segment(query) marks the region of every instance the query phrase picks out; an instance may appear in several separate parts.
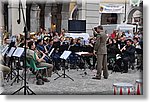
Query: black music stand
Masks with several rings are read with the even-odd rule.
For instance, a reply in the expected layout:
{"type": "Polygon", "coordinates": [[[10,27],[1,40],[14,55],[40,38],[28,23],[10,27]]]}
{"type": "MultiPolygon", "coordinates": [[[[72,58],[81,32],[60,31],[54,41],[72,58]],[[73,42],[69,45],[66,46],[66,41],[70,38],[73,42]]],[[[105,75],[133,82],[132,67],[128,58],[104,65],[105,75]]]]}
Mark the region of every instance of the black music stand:
{"type": "Polygon", "coordinates": [[[76,52],[80,52],[80,47],[78,46],[72,46],[69,48],[69,52],[70,51],[74,53],[76,52]]]}
{"type": "MultiPolygon", "coordinates": [[[[25,48],[24,52],[25,56],[25,61],[24,62],[25,68],[24,81],[24,86],[23,86],[12,94],[13,96],[15,94],[23,89],[24,91],[24,95],[28,94],[27,93],[31,95],[37,95],[29,88],[30,87],[25,84],[27,84],[26,81],[26,69],[27,71],[26,67],[27,69],[26,62],[26,46],[27,44],[26,43],[28,31],[27,33],[27,26],[26,22],[25,17],[23,6],[21,0],[19,0],[19,13],[21,9],[23,17],[24,26],[25,40],[25,46],[24,50],[25,48]],[[30,94],[30,92],[31,92],[31,93],[30,94]]],[[[20,17],[19,20],[16,21],[20,21],[20,17]]]]}
{"type": "Polygon", "coordinates": [[[61,67],[65,67],[63,69],[64,73],[58,77],[53,80],[56,80],[61,77],[66,78],[68,78],[72,80],[73,81],[75,80],[73,79],[69,76],[66,74],[65,69],[66,69],[65,62],[70,55],[71,53],[71,51],[64,51],[62,55],[59,57],[61,58],[63,62],[63,66],[61,67]]]}
{"type": "MultiPolygon", "coordinates": [[[[84,57],[86,54],[88,54],[89,52],[77,52],[76,54],[79,55],[79,57],[80,59],[79,60],[83,60],[83,62],[86,64],[86,62],[85,60],[84,57]]],[[[86,71],[87,68],[85,67],[85,65],[84,66],[85,68],[84,68],[84,73],[81,74],[79,75],[82,75],[82,77],[87,76],[89,74],[86,71]]],[[[81,61],[82,62],[82,61],[81,61]]]]}
{"type": "MultiPolygon", "coordinates": [[[[78,46],[71,46],[67,49],[73,53],[71,54],[75,56],[76,54],[75,53],[80,51],[80,47],[78,46]]],[[[69,67],[74,69],[75,68],[76,68],[78,72],[78,69],[77,65],[78,67],[77,62],[76,60],[75,63],[71,64],[73,65],[69,67]]]]}
{"type": "MultiPolygon", "coordinates": [[[[7,57],[11,58],[9,60],[8,66],[9,64],[10,66],[11,71],[10,73],[11,81],[13,78],[12,79],[13,68],[12,63],[13,57],[14,56],[12,56],[14,52],[16,49],[15,47],[11,47],[10,51],[7,53],[7,57]]],[[[9,75],[8,76],[9,78],[9,75]]]]}
{"type": "Polygon", "coordinates": [[[19,72],[20,64],[20,58],[22,55],[24,51],[24,48],[22,48],[18,47],[18,49],[17,47],[12,56],[18,59],[18,64],[16,64],[17,66],[16,65],[17,74],[14,80],[11,84],[12,87],[13,83],[17,81],[17,83],[19,83],[20,77],[23,81],[23,78],[24,77],[20,76],[19,72]]]}
{"type": "MultiPolygon", "coordinates": [[[[55,48],[52,48],[49,54],[48,55],[48,56],[50,59],[53,52],[54,52],[55,48]]],[[[58,75],[59,76],[60,76],[57,70],[54,69],[54,73],[58,75]]],[[[53,63],[54,65],[54,62],[53,63]]]]}

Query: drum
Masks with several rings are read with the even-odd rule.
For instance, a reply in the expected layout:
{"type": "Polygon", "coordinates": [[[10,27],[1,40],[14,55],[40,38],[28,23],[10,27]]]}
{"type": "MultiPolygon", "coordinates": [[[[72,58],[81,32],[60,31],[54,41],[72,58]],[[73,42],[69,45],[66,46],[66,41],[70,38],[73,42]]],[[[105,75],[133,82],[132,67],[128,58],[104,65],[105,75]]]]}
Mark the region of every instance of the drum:
{"type": "Polygon", "coordinates": [[[138,79],[136,81],[135,94],[139,95],[143,94],[143,81],[144,80],[138,79]]]}
{"type": "Polygon", "coordinates": [[[132,84],[128,83],[114,83],[113,86],[114,90],[113,88],[114,94],[115,95],[133,95],[134,93],[134,86],[132,84]]]}
{"type": "Polygon", "coordinates": [[[0,87],[0,94],[4,91],[4,87],[0,87]]]}
{"type": "Polygon", "coordinates": [[[0,87],[3,87],[4,81],[3,73],[4,72],[0,71],[0,87]]]}

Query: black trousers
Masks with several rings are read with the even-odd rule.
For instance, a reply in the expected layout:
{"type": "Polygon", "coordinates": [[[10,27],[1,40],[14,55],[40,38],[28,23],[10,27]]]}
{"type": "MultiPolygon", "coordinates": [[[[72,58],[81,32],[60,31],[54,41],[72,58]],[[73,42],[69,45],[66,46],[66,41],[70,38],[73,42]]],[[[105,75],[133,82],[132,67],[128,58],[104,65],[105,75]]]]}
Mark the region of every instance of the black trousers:
{"type": "Polygon", "coordinates": [[[124,65],[123,70],[126,72],[128,72],[128,62],[130,61],[130,57],[124,57],[123,59],[123,63],[124,65]]]}

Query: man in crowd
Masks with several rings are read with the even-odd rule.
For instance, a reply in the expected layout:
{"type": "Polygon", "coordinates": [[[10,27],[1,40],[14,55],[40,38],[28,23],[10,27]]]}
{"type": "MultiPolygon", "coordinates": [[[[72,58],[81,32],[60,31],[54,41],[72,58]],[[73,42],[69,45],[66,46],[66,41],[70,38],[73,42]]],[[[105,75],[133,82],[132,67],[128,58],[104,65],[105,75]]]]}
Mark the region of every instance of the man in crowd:
{"type": "Polygon", "coordinates": [[[91,78],[94,79],[100,80],[101,78],[102,68],[103,70],[103,75],[106,80],[108,78],[108,74],[107,61],[107,49],[106,45],[107,35],[104,33],[103,28],[102,26],[98,26],[97,28],[97,32],[94,33],[97,33],[95,46],[94,47],[94,53],[97,57],[97,72],[96,77],[91,78]]]}
{"type": "Polygon", "coordinates": [[[124,73],[128,73],[128,62],[133,63],[134,63],[135,59],[135,48],[132,44],[132,40],[130,39],[129,38],[126,42],[126,44],[121,50],[122,54],[123,53],[122,57],[124,65],[123,72],[124,73]]]}
{"type": "Polygon", "coordinates": [[[124,34],[126,35],[126,39],[133,39],[133,35],[134,36],[129,30],[124,34]]]}

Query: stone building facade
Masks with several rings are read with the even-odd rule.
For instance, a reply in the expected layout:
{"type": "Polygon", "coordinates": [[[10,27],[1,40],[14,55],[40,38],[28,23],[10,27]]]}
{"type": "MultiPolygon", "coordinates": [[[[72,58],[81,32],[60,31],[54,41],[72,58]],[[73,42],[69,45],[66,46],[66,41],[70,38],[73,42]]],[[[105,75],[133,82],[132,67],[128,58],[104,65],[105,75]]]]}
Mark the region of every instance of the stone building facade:
{"type": "MultiPolygon", "coordinates": [[[[30,32],[34,32],[39,31],[39,27],[45,28],[47,31],[51,29],[60,32],[62,28],[68,29],[68,20],[74,19],[79,20],[86,20],[86,32],[92,35],[92,28],[98,25],[109,24],[118,24],[125,23],[136,24],[138,28],[142,29],[143,17],[142,11],[143,9],[143,2],[144,1],[140,0],[140,4],[136,6],[132,6],[130,2],[132,1],[130,0],[45,0],[41,2],[37,0],[21,0],[23,4],[23,9],[25,13],[26,17],[27,25],[28,29],[30,32]],[[106,8],[105,10],[103,9],[106,8]]],[[[5,29],[13,35],[18,34],[23,32],[23,29],[24,25],[22,15],[21,18],[21,22],[19,25],[17,22],[19,15],[18,9],[19,7],[19,0],[1,0],[0,3],[0,18],[1,22],[0,23],[0,27],[5,27],[5,29]]]]}

